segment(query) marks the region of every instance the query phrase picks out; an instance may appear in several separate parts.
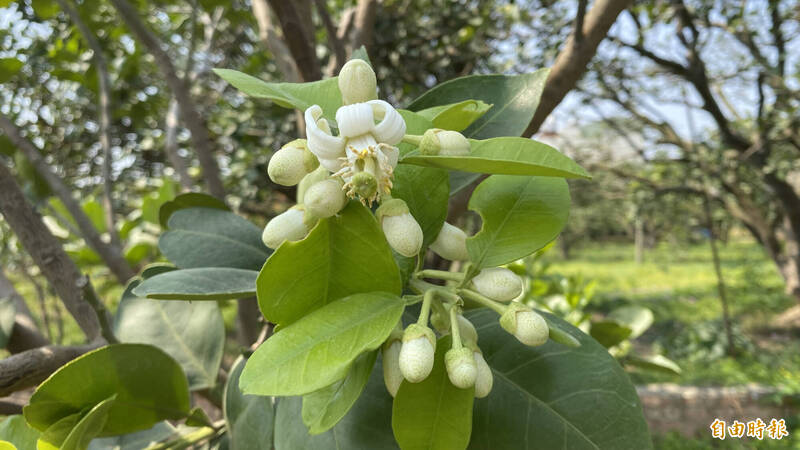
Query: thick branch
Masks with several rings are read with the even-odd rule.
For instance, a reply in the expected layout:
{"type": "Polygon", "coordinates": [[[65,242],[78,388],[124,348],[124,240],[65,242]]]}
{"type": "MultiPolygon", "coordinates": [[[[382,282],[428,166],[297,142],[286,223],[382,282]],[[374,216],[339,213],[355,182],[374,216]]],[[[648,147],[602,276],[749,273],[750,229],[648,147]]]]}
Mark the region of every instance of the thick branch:
{"type": "Polygon", "coordinates": [[[269,4],[276,15],[280,24],[288,48],[293,58],[296,63],[303,81],[313,81],[321,79],[322,75],[320,65],[315,53],[314,42],[306,35],[304,23],[295,3],[282,0],[269,0],[269,4]]]}
{"type": "Polygon", "coordinates": [[[203,176],[210,194],[220,199],[224,199],[225,194],[219,167],[214,155],[212,140],[205,122],[186,82],[179,77],[171,58],[163,48],[161,42],[146,26],[140,17],[138,11],[126,0],[111,0],[123,20],[136,38],[153,56],[157,66],[163,75],[179,106],[183,122],[190,131],[193,145],[203,172],[203,176]]]}
{"type": "Polygon", "coordinates": [[[64,205],[77,224],[81,234],[91,248],[96,251],[119,281],[124,284],[134,276],[134,272],[123,256],[120,248],[104,242],[92,222],[72,195],[71,191],[51,168],[31,142],[21,136],[20,131],[12,121],[4,115],[0,114],[0,127],[15,146],[20,149],[36,170],[45,180],[64,205]]]}
{"type": "Polygon", "coordinates": [[[575,31],[568,39],[562,50],[557,57],[548,77],[541,99],[533,118],[523,136],[530,136],[537,132],[544,121],[571,89],[573,89],[586,70],[587,65],[595,54],[598,46],[604,38],[620,13],[630,4],[632,0],[597,0],[586,15],[581,32],[582,39],[576,39],[575,31]]]}
{"type": "Polygon", "coordinates": [[[275,59],[277,65],[285,80],[291,82],[301,82],[300,73],[285,42],[274,25],[270,15],[270,10],[266,0],[252,0],[252,10],[259,28],[259,36],[263,44],[270,52],[275,59]]]}
{"type": "Polygon", "coordinates": [[[98,347],[98,345],[86,345],[82,346],[49,346],[37,348],[13,355],[0,361],[0,396],[6,396],[17,391],[38,385],[54,372],[65,364],[82,355],[98,347]]]}
{"type": "Polygon", "coordinates": [[[315,0],[315,6],[326,30],[329,46],[333,55],[331,67],[333,68],[332,73],[338,73],[339,70],[343,65],[346,59],[346,51],[341,40],[337,37],[337,29],[328,11],[324,0],[315,0]]]}
{"type": "Polygon", "coordinates": [[[77,267],[63,249],[60,243],[51,233],[38,214],[27,201],[23,193],[5,164],[0,163],[0,211],[15,234],[63,302],[89,340],[97,338],[101,333],[97,318],[89,304],[84,301],[81,287],[77,284],[82,277],[77,267]]]}

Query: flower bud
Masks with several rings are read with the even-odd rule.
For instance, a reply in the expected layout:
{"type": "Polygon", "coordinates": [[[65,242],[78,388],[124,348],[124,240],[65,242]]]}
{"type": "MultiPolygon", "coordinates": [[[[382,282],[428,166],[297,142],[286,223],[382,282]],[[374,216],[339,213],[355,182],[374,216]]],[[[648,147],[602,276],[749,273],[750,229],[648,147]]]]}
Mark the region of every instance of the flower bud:
{"type": "Polygon", "coordinates": [[[446,222],[445,222],[435,241],[431,244],[430,248],[438,255],[445,259],[453,261],[460,261],[470,259],[466,247],[466,234],[461,229],[446,222]]]}
{"type": "Polygon", "coordinates": [[[467,347],[463,347],[458,349],[452,348],[445,353],[445,364],[448,376],[452,384],[458,388],[465,389],[474,386],[477,375],[477,366],[471,349],[467,347]]]}
{"type": "Polygon", "coordinates": [[[385,202],[376,210],[376,214],[381,224],[385,237],[392,248],[398,253],[404,256],[409,257],[417,255],[421,250],[423,239],[423,233],[420,226],[414,218],[409,212],[406,203],[399,199],[392,199],[385,202]]]}
{"type": "Polygon", "coordinates": [[[406,380],[412,383],[417,383],[422,381],[428,377],[433,367],[435,354],[435,348],[436,342],[434,333],[426,326],[415,324],[411,324],[406,328],[402,339],[403,343],[399,356],[399,365],[401,373],[406,380]]]}
{"type": "Polygon", "coordinates": [[[382,361],[384,382],[388,391],[393,398],[395,396],[403,379],[403,375],[400,368],[399,360],[402,346],[401,340],[394,340],[383,347],[382,361]]]}
{"type": "Polygon", "coordinates": [[[484,398],[489,394],[493,386],[493,373],[483,357],[479,349],[475,349],[473,352],[473,356],[477,367],[477,374],[475,384],[475,398],[484,398]]]}
{"type": "Polygon", "coordinates": [[[458,156],[464,156],[470,153],[470,141],[460,133],[455,131],[438,129],[429,129],[424,133],[419,145],[420,152],[425,155],[458,156]]]}
{"type": "Polygon", "coordinates": [[[338,77],[338,83],[339,89],[342,95],[343,105],[366,102],[372,100],[377,99],[377,89],[376,76],[373,70],[367,62],[361,59],[352,59],[343,66],[338,77]]]}
{"type": "Polygon", "coordinates": [[[262,240],[267,247],[275,249],[287,240],[292,241],[302,240],[307,234],[309,230],[303,220],[304,213],[301,207],[296,206],[273,218],[266,226],[262,234],[262,240]]]}
{"type": "Polygon", "coordinates": [[[506,312],[501,316],[500,321],[501,326],[507,331],[513,335],[522,343],[531,346],[538,346],[547,342],[549,334],[549,328],[544,318],[526,306],[516,302],[513,302],[508,305],[506,312]]]}
{"type": "Polygon", "coordinates": [[[503,302],[508,302],[519,296],[522,292],[522,282],[521,278],[508,269],[499,267],[484,269],[476,276],[472,280],[475,289],[481,294],[493,300],[503,302]]]}
{"type": "Polygon", "coordinates": [[[268,174],[271,180],[278,184],[286,186],[293,186],[299,183],[305,175],[317,168],[319,163],[315,156],[307,149],[306,141],[302,139],[298,139],[289,143],[284,146],[270,158],[268,165],[268,174]]]}
{"type": "Polygon", "coordinates": [[[303,177],[297,187],[296,203],[301,204],[305,203],[304,198],[306,193],[310,187],[319,182],[330,178],[330,174],[328,170],[321,166],[310,173],[303,177]]]}
{"type": "Polygon", "coordinates": [[[459,332],[462,342],[466,343],[469,342],[473,343],[477,343],[478,339],[477,331],[472,323],[466,318],[462,315],[458,314],[457,319],[459,328],[459,332]]]}
{"type": "Polygon", "coordinates": [[[307,213],[313,217],[318,218],[325,218],[330,217],[338,213],[346,204],[346,196],[342,188],[343,183],[339,179],[329,178],[329,179],[318,182],[308,188],[304,194],[304,206],[307,213]]]}

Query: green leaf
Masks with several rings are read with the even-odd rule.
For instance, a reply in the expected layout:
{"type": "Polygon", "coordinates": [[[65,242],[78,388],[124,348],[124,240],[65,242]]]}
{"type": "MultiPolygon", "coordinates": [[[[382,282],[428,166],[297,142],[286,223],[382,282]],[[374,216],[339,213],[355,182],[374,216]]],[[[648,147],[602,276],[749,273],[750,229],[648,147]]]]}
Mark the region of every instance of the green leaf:
{"type": "Polygon", "coordinates": [[[189,412],[189,393],[186,378],[178,364],[164,352],[150,345],[134,344],[114,344],[89,352],[61,367],[37,388],[24,410],[24,415],[28,424],[42,432],[63,418],[80,413],[113,395],[117,396],[100,436],[120,435],[149,428],[159,421],[184,417],[189,412]]]}
{"type": "Polygon", "coordinates": [[[401,163],[478,173],[518,175],[547,176],[569,178],[590,178],[583,168],[571,159],[550,146],[527,138],[509,137],[500,137],[481,141],[471,140],[471,154],[463,156],[423,155],[419,153],[411,153],[402,158],[401,163]]]}
{"type": "Polygon", "coordinates": [[[581,343],[580,347],[571,349],[552,342],[538,347],[524,346],[499,326],[496,313],[486,309],[468,311],[466,315],[480,333],[479,345],[494,374],[493,388],[489,396],[475,401],[471,449],[518,450],[567,448],[574,449],[583,448],[620,450],[624,449],[641,450],[653,448],[637,394],[627,375],[605,348],[579,330],[554,316],[544,313],[548,320],[557,322],[581,343]]]}
{"type": "Polygon", "coordinates": [[[378,350],[360,354],[353,363],[345,377],[324,388],[303,396],[302,418],[311,434],[320,434],[335,426],[347,413],[359,397],[364,389],[377,359],[378,350]]]}
{"type": "Polygon", "coordinates": [[[628,355],[624,360],[624,364],[627,366],[632,366],[647,371],[658,372],[669,375],[680,375],[682,372],[680,366],[670,359],[662,355],[657,354],[649,356],[628,355]]]}
{"type": "Polygon", "coordinates": [[[478,100],[467,100],[460,102],[446,105],[431,107],[417,113],[431,120],[434,126],[441,129],[457,131],[461,132],[487,112],[493,106],[478,100]]]}
{"type": "Polygon", "coordinates": [[[251,296],[255,294],[258,272],[251,270],[211,267],[169,271],[146,279],[133,290],[134,294],[140,297],[162,300],[220,300],[237,299],[251,296]]]}
{"type": "Polygon", "coordinates": [[[12,415],[5,418],[0,424],[0,439],[11,443],[20,449],[32,449],[36,447],[36,441],[39,439],[40,433],[27,425],[22,415],[12,415]]]}
{"type": "Polygon", "coordinates": [[[16,306],[13,298],[9,297],[0,298],[0,348],[5,348],[12,334],[15,322],[16,306]]]}
{"type": "Polygon", "coordinates": [[[17,450],[17,447],[13,444],[11,442],[0,440],[0,450],[17,450]]]}
{"type": "Polygon", "coordinates": [[[520,136],[526,129],[537,107],[550,69],[542,69],[532,73],[512,76],[502,75],[477,75],[462,77],[437,85],[412,102],[408,109],[418,111],[437,106],[447,105],[468,100],[478,100],[493,105],[484,115],[469,126],[463,133],[469,138],[484,139],[502,136],[520,136]]]}
{"type": "Polygon", "coordinates": [[[629,338],[634,339],[640,336],[652,325],[654,318],[652,311],[648,308],[636,305],[631,305],[614,309],[606,318],[606,320],[613,321],[625,326],[631,330],[629,338]]]}
{"type": "Polygon", "coordinates": [[[248,450],[262,448],[271,448],[273,437],[274,408],[270,397],[246,395],[239,390],[239,381],[241,373],[245,365],[245,359],[239,358],[234,364],[229,374],[223,397],[224,414],[230,439],[230,450],[248,450]]]}
{"type": "Polygon", "coordinates": [[[403,450],[452,450],[465,449],[469,443],[472,425],[472,407],[474,396],[474,388],[460,389],[451,384],[445,368],[444,355],[452,346],[451,336],[445,336],[437,341],[434,366],[429,377],[419,383],[402,382],[395,397],[392,410],[392,428],[396,439],[403,450]]]}
{"type": "Polygon", "coordinates": [[[49,19],[53,17],[57,14],[59,10],[58,3],[47,0],[32,0],[31,4],[37,16],[41,19],[49,19]]]}
{"type": "Polygon", "coordinates": [[[283,396],[302,395],[321,389],[344,377],[353,360],[362,353],[379,347],[397,323],[404,309],[404,302],[395,295],[383,292],[373,292],[356,294],[333,302],[312,312],[276,333],[264,342],[248,360],[240,380],[241,391],[250,394],[283,396]]]}
{"type": "Polygon", "coordinates": [[[81,203],[81,207],[92,223],[95,229],[102,233],[106,233],[105,215],[103,206],[92,196],[81,203]]]}
{"type": "Polygon", "coordinates": [[[158,214],[158,219],[162,228],[168,228],[168,221],[172,214],[182,209],[197,207],[202,208],[211,208],[229,211],[228,207],[220,200],[207,194],[195,193],[186,193],[176,196],[173,200],[165,202],[159,209],[158,214]]]}
{"type": "Polygon", "coordinates": [[[335,300],[359,292],[383,291],[400,294],[401,290],[400,275],[382,231],[372,213],[360,203],[353,201],[336,216],[321,220],[304,240],[293,242],[285,242],[269,258],[258,276],[257,285],[259,305],[264,316],[273,323],[288,325],[306,314],[335,300]]]}
{"type": "Polygon", "coordinates": [[[350,58],[351,60],[354,59],[361,59],[365,61],[371,66],[372,66],[372,64],[367,52],[366,48],[362,45],[360,47],[352,51],[350,58]]]}
{"type": "Polygon", "coordinates": [[[13,57],[8,57],[4,58],[0,58],[0,83],[5,83],[9,81],[21,70],[24,65],[24,63],[18,59],[13,57]]]}
{"type": "Polygon", "coordinates": [[[612,347],[620,343],[629,337],[632,331],[629,327],[622,325],[615,321],[604,320],[591,323],[590,333],[592,337],[605,347],[608,348],[612,347]]]}
{"type": "Polygon", "coordinates": [[[301,397],[285,397],[279,399],[276,411],[275,430],[275,450],[329,450],[352,449],[387,450],[397,450],[398,448],[391,431],[391,417],[392,397],[388,394],[384,384],[379,362],[372,371],[366,389],[347,414],[336,426],[322,434],[311,435],[301,419],[301,397]]]}
{"type": "Polygon", "coordinates": [[[57,450],[65,440],[74,427],[77,425],[81,418],[81,413],[75,413],[64,417],[55,422],[42,433],[36,444],[36,450],[57,450]]]}
{"type": "Polygon", "coordinates": [[[62,450],[86,450],[91,440],[99,434],[104,428],[109,416],[109,413],[116,399],[116,394],[99,403],[83,416],[77,424],[71,431],[59,448],[62,450]]]}
{"type": "Polygon", "coordinates": [[[90,444],[88,450],[140,450],[148,447],[152,444],[162,441],[173,435],[176,429],[167,422],[159,422],[151,428],[146,430],[112,437],[94,439],[90,444]]]}
{"type": "Polygon", "coordinates": [[[269,251],[261,241],[261,230],[243,218],[231,212],[218,209],[193,207],[174,212],[168,220],[169,231],[162,234],[159,240],[159,247],[166,258],[181,268],[214,267],[225,267],[243,269],[259,270],[269,255],[269,251]]]}
{"type": "Polygon", "coordinates": [[[285,108],[293,108],[303,111],[315,104],[322,108],[324,117],[331,121],[335,120],[335,112],[342,104],[341,94],[338,88],[338,82],[336,77],[323,80],[305,83],[270,83],[237,71],[228,69],[212,69],[215,73],[243,93],[251,97],[268,99],[285,108]]]}
{"type": "Polygon", "coordinates": [[[493,175],[482,182],[474,191],[469,203],[469,209],[477,212],[483,220],[482,228],[477,234],[467,239],[467,248],[471,259],[479,268],[492,267],[511,262],[537,251],[556,238],[566,223],[570,204],[569,190],[566,181],[558,178],[538,177],[524,177],[505,175],[493,175]]]}
{"type": "Polygon", "coordinates": [[[222,315],[216,302],[182,302],[153,300],[136,297],[132,291],[140,282],[134,281],[127,286],[118,307],[114,324],[114,332],[118,339],[124,342],[149,344],[157,346],[168,354],[180,364],[188,379],[190,389],[194,390],[215,387],[223,354],[225,339],[225,330],[222,315]]]}

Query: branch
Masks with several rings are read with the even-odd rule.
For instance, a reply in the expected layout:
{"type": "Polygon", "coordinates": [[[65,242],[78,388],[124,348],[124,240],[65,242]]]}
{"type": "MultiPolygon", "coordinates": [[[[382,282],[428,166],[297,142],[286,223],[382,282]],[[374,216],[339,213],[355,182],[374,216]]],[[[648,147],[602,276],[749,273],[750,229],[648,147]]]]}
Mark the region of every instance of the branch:
{"type": "Polygon", "coordinates": [[[270,10],[266,0],[252,0],[252,9],[259,28],[259,36],[263,44],[270,52],[275,59],[277,65],[285,80],[291,82],[301,82],[300,73],[284,40],[280,35],[278,29],[276,29],[270,16],[270,10]]]}
{"type": "Polygon", "coordinates": [[[20,131],[12,121],[4,115],[0,113],[0,127],[15,146],[20,149],[36,170],[46,181],[56,195],[62,202],[78,226],[81,235],[92,249],[96,251],[119,281],[124,284],[134,276],[134,272],[123,256],[120,248],[104,242],[92,222],[78,203],[72,196],[72,192],[44,159],[38,149],[29,141],[21,136],[20,131]]]}
{"type": "Polygon", "coordinates": [[[27,201],[22,191],[5,164],[0,163],[0,212],[48,281],[89,340],[99,337],[100,329],[97,318],[89,304],[84,301],[82,290],[76,283],[82,278],[78,268],[63,249],[59,241],[51,233],[38,214],[27,201]]]}
{"type": "Polygon", "coordinates": [[[342,42],[338,37],[336,27],[332,20],[325,4],[325,0],[315,0],[315,6],[325,28],[328,39],[329,45],[333,54],[331,67],[332,67],[331,73],[336,74],[344,64],[346,59],[346,52],[342,42]]]}
{"type": "Polygon", "coordinates": [[[103,200],[105,224],[113,247],[122,248],[119,235],[116,228],[112,198],[113,192],[112,167],[112,148],[110,132],[112,112],[110,79],[102,47],[92,32],[80,16],[76,9],[66,0],[57,0],[58,4],[68,15],[82,36],[87,42],[92,51],[94,66],[97,72],[99,92],[98,96],[99,138],[103,154],[102,176],[103,180],[103,200]]]}
{"type": "Polygon", "coordinates": [[[307,38],[302,18],[299,13],[294,2],[288,2],[284,0],[269,0],[269,4],[276,15],[280,24],[288,48],[299,70],[302,80],[307,82],[321,79],[322,75],[320,66],[315,53],[314,42],[307,38]]]}
{"type": "Polygon", "coordinates": [[[377,0],[359,0],[354,15],[352,28],[349,30],[352,35],[350,39],[350,45],[351,51],[363,46],[367,47],[371,46],[377,9],[377,0]]]}
{"type": "Polygon", "coordinates": [[[536,133],[546,118],[564,98],[569,91],[573,89],[586,70],[587,65],[596,53],[597,48],[620,13],[630,4],[632,0],[597,0],[586,15],[580,34],[582,38],[577,40],[575,31],[567,40],[564,47],[557,57],[548,77],[540,102],[530,123],[523,135],[530,136],[536,133]]]}
{"type": "Polygon", "coordinates": [[[0,361],[0,396],[6,396],[14,392],[38,385],[54,372],[67,363],[100,346],[95,344],[79,346],[47,346],[25,351],[8,357],[0,361]]]}
{"type": "Polygon", "coordinates": [[[135,37],[153,56],[156,64],[164,77],[178,104],[184,123],[190,132],[194,148],[203,171],[203,176],[210,194],[220,199],[224,199],[225,193],[222,181],[220,177],[220,169],[214,155],[213,144],[204,118],[191,94],[188,84],[178,76],[171,58],[163,48],[161,42],[146,26],[140,17],[138,11],[126,0],[110,0],[135,37]]]}

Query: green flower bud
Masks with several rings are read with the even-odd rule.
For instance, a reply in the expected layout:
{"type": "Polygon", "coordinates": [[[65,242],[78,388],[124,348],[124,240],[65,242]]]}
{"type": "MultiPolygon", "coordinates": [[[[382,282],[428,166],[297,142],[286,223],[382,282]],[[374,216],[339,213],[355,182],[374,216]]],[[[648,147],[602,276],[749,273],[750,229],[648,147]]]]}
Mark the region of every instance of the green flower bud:
{"type": "Polygon", "coordinates": [[[503,302],[508,302],[519,296],[522,292],[522,279],[518,276],[508,269],[499,267],[483,269],[477,276],[471,280],[476,290],[483,295],[493,300],[503,302]]]}
{"type": "Polygon", "coordinates": [[[473,349],[473,356],[476,364],[477,374],[475,384],[475,398],[483,398],[489,395],[493,386],[493,374],[491,369],[483,357],[479,349],[473,349]]]}
{"type": "Polygon", "coordinates": [[[469,259],[466,244],[466,234],[459,228],[445,222],[440,232],[435,241],[431,244],[430,248],[438,255],[445,259],[453,261],[460,261],[469,259]]]}
{"type": "Polygon", "coordinates": [[[297,187],[296,203],[301,204],[305,203],[304,198],[308,189],[316,183],[330,178],[330,174],[328,170],[321,166],[310,173],[303,177],[297,187]]]}
{"type": "Polygon", "coordinates": [[[445,353],[445,364],[448,376],[452,384],[458,388],[465,389],[474,386],[477,375],[477,366],[471,349],[467,347],[463,347],[458,349],[452,348],[445,353]]]}
{"type": "Polygon", "coordinates": [[[262,240],[267,247],[275,249],[282,244],[285,240],[294,241],[301,240],[307,235],[309,230],[303,220],[304,213],[302,208],[298,205],[273,218],[265,227],[262,234],[262,240]]]}
{"type": "Polygon", "coordinates": [[[401,349],[403,345],[400,340],[393,340],[388,346],[384,346],[382,352],[382,361],[384,382],[388,391],[393,398],[395,396],[404,378],[400,368],[399,360],[401,349]]]}
{"type": "Polygon", "coordinates": [[[420,152],[425,155],[460,156],[464,156],[470,153],[470,141],[460,133],[455,131],[438,129],[429,129],[424,133],[419,145],[420,152]]]}
{"type": "Polygon", "coordinates": [[[356,103],[361,103],[377,99],[377,89],[376,76],[373,70],[367,62],[361,59],[352,59],[343,66],[338,77],[338,85],[342,95],[343,104],[348,105],[356,103]]]}
{"type": "Polygon", "coordinates": [[[330,217],[336,214],[345,206],[347,199],[342,187],[343,183],[339,179],[329,178],[329,179],[318,182],[308,188],[304,195],[304,205],[307,213],[316,218],[325,218],[330,217]]]}
{"type": "Polygon", "coordinates": [[[417,383],[422,381],[428,377],[433,367],[434,362],[436,341],[435,336],[432,330],[426,326],[415,324],[411,324],[406,329],[403,335],[403,342],[399,357],[399,364],[400,370],[406,380],[412,383],[417,383]]]}
{"type": "Polygon", "coordinates": [[[549,334],[549,329],[545,319],[531,309],[526,306],[516,302],[513,302],[508,305],[506,312],[501,316],[500,321],[501,326],[508,332],[513,335],[521,342],[526,345],[533,346],[538,346],[547,342],[549,334]]]}
{"type": "Polygon", "coordinates": [[[400,199],[392,199],[383,203],[376,211],[376,215],[382,227],[385,237],[392,248],[398,253],[404,256],[409,257],[417,255],[421,249],[423,238],[423,233],[420,226],[414,218],[409,212],[408,208],[404,201],[400,199]]]}
{"type": "Polygon", "coordinates": [[[304,139],[298,139],[285,145],[271,157],[268,166],[268,174],[271,180],[278,184],[286,186],[293,186],[299,183],[305,175],[317,168],[319,163],[315,156],[308,150],[304,139]]]}

